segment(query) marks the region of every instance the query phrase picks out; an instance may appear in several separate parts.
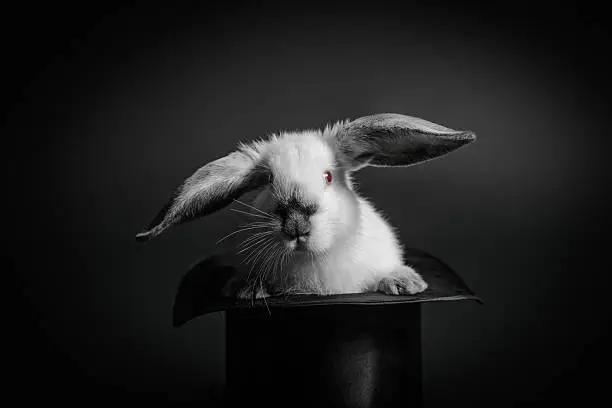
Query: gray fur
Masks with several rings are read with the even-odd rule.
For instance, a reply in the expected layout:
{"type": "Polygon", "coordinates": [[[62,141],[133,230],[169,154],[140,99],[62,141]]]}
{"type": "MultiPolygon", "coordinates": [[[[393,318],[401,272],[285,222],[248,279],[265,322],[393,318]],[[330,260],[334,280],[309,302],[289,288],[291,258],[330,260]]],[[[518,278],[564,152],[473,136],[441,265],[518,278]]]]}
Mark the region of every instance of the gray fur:
{"type": "Polygon", "coordinates": [[[379,167],[394,166],[408,166],[440,157],[474,141],[476,137],[472,131],[453,130],[434,123],[410,116],[388,113],[362,117],[347,123],[336,133],[331,141],[344,161],[354,168],[362,167],[366,165],[379,167]]]}
{"type": "Polygon", "coordinates": [[[136,238],[141,241],[147,240],[159,235],[171,227],[217,211],[226,206],[234,199],[249,191],[266,184],[268,179],[267,169],[259,167],[255,157],[242,151],[237,151],[211,162],[200,168],[181,185],[145,231],[137,234],[136,238]]]}

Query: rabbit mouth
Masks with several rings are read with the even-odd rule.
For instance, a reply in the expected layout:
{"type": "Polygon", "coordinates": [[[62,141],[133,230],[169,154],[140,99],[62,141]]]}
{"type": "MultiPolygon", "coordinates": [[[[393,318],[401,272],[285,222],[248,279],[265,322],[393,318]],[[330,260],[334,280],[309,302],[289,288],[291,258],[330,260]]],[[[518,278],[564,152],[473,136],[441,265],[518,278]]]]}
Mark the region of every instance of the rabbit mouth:
{"type": "Polygon", "coordinates": [[[304,236],[297,237],[284,237],[285,245],[290,251],[301,252],[305,252],[309,250],[308,242],[308,238],[304,236]]]}

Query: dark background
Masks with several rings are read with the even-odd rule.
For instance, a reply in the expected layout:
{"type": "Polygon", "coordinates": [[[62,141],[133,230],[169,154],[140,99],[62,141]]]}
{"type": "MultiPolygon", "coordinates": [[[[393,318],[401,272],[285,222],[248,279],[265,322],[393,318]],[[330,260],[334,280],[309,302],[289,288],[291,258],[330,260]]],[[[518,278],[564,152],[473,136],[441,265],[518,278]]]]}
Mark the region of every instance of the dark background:
{"type": "Polygon", "coordinates": [[[445,259],[486,303],[427,303],[423,308],[425,401],[428,408],[459,401],[482,407],[516,406],[529,402],[594,400],[607,392],[610,271],[606,239],[610,217],[609,53],[610,33],[603,10],[588,2],[560,4],[502,3],[494,5],[379,3],[369,5],[310,3],[157,6],[87,2],[87,5],[6,5],[2,13],[4,119],[2,128],[5,175],[4,213],[10,229],[3,234],[3,255],[11,273],[5,286],[9,301],[3,338],[10,340],[3,365],[14,394],[25,400],[78,401],[83,397],[100,402],[204,402],[224,380],[223,313],[210,314],[177,330],[171,327],[171,306],[180,278],[193,263],[218,249],[214,241],[231,231],[229,210],[181,227],[144,246],[133,239],[163,205],[174,187],[201,165],[232,150],[236,143],[279,130],[320,126],[329,121],[382,112],[395,112],[417,116],[446,126],[474,130],[479,142],[444,158],[408,169],[364,169],[357,175],[360,188],[399,228],[403,243],[445,259]]]}

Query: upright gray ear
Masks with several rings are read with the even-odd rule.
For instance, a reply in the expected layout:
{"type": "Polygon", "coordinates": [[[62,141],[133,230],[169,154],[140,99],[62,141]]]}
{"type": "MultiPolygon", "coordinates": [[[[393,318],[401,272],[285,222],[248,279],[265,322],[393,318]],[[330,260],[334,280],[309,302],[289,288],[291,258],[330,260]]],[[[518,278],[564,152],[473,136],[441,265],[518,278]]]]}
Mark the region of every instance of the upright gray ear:
{"type": "Polygon", "coordinates": [[[217,211],[226,206],[235,198],[268,182],[267,170],[259,166],[252,155],[248,155],[241,151],[237,151],[211,162],[200,168],[177,188],[167,203],[144,231],[136,235],[137,241],[146,241],[159,235],[170,227],[186,222],[217,211]]]}
{"type": "Polygon", "coordinates": [[[336,135],[335,141],[337,150],[353,169],[359,168],[367,165],[384,167],[389,166],[407,166],[433,159],[444,155],[476,140],[475,132],[464,130],[455,130],[414,117],[391,113],[385,113],[362,117],[347,123],[336,135]]]}

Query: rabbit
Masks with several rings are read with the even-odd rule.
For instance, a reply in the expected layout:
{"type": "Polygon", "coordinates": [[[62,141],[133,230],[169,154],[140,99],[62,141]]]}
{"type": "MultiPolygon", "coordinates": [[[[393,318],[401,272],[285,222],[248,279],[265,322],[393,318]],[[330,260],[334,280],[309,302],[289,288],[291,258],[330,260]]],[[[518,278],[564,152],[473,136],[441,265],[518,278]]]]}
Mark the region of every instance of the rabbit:
{"type": "Polygon", "coordinates": [[[329,123],[322,129],[280,132],[249,142],[240,142],[234,151],[199,168],[180,185],[146,230],[136,235],[137,240],[146,241],[161,234],[172,227],[218,211],[235,202],[243,204],[245,212],[258,219],[247,227],[256,232],[244,241],[242,252],[248,252],[247,261],[252,265],[249,271],[239,273],[229,282],[224,291],[227,296],[264,298],[277,294],[304,294],[327,295],[374,292],[390,295],[414,295],[426,290],[428,285],[419,272],[403,261],[403,248],[398,239],[396,231],[372,203],[357,192],[352,179],[353,173],[367,166],[379,167],[410,166],[443,156],[476,140],[475,132],[467,130],[454,130],[419,118],[395,113],[382,113],[329,123]],[[238,198],[252,191],[255,197],[249,205],[238,198]]]}

